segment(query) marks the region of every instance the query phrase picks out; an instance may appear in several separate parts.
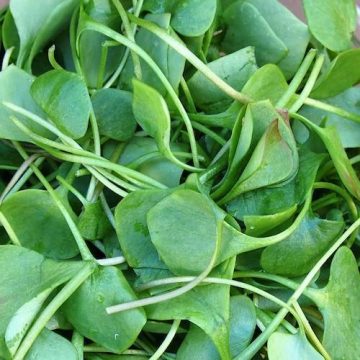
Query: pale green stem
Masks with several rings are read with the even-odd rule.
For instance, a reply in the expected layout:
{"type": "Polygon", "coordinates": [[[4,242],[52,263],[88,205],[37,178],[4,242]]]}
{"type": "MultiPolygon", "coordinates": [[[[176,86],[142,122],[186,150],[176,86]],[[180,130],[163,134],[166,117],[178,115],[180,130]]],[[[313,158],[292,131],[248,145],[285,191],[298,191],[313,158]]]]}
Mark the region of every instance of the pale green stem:
{"type": "Polygon", "coordinates": [[[156,360],[160,359],[165,352],[167,348],[168,348],[176,334],[180,324],[181,320],[174,320],[174,321],[169,332],[160,346],[156,351],[149,359],[150,360],[156,360]]]}
{"type": "Polygon", "coordinates": [[[315,63],[308,80],[303,90],[300,95],[295,102],[288,111],[296,113],[303,105],[305,101],[308,97],[312,90],[318,77],[322,67],[325,59],[324,55],[320,55],[315,62],[315,63]]]}

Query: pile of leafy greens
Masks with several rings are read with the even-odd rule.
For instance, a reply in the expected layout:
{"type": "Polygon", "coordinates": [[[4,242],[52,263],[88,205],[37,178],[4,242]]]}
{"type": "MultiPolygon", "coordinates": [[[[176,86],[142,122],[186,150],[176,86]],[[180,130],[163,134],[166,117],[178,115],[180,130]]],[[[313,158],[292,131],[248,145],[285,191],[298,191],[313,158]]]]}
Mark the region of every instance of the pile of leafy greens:
{"type": "Polygon", "coordinates": [[[1,11],[2,68],[0,82],[0,359],[23,360],[122,360],[163,359],[170,360],[319,359],[351,360],[360,358],[360,256],[359,217],[360,181],[357,174],[360,158],[360,54],[354,34],[356,26],[356,8],[354,0],[303,0],[306,25],[276,0],[11,0],[9,7],[1,11]]]}

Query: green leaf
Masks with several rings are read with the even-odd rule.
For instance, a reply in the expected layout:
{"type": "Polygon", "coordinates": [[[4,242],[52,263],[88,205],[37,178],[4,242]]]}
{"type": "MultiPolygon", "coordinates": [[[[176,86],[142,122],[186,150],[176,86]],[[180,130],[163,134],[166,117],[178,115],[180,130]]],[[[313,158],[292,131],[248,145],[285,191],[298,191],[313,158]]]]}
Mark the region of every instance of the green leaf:
{"type": "Polygon", "coordinates": [[[226,203],[245,192],[291,180],[296,174],[298,170],[298,155],[295,142],[289,124],[280,118],[271,123],[257,145],[248,163],[237,182],[232,189],[221,201],[226,203]]]}
{"type": "Polygon", "coordinates": [[[160,260],[156,249],[150,240],[150,236],[147,226],[147,214],[150,209],[164,198],[169,195],[170,190],[145,190],[133,192],[120,202],[115,211],[116,229],[121,248],[129,265],[134,268],[155,268],[166,269],[166,265],[160,260]]]}
{"type": "Polygon", "coordinates": [[[9,102],[22,107],[35,114],[42,116],[43,114],[41,110],[33,100],[30,94],[30,88],[34,80],[32,76],[22,70],[11,64],[8,68],[0,73],[0,136],[2,139],[6,139],[18,141],[30,141],[29,137],[22,132],[13,122],[10,118],[11,116],[15,116],[34,132],[40,135],[47,137],[50,134],[42,126],[38,125],[24,117],[19,115],[4,107],[3,102],[9,102]]]}
{"type": "Polygon", "coordinates": [[[351,39],[356,27],[356,17],[357,19],[355,1],[351,0],[344,0],[340,1],[336,0],[303,0],[303,3],[309,28],[313,36],[322,44],[327,48],[333,51],[338,52],[346,50],[352,47],[351,39]]]}
{"type": "Polygon", "coordinates": [[[333,221],[321,219],[309,213],[302,221],[294,233],[284,240],[277,244],[272,245],[264,249],[261,256],[261,265],[266,272],[292,277],[301,276],[307,274],[317,262],[337,239],[340,235],[345,224],[341,221],[333,221]]]}
{"type": "Polygon", "coordinates": [[[21,0],[12,0],[10,4],[10,9],[16,24],[20,39],[20,49],[18,61],[19,66],[23,66],[26,61],[26,66],[30,69],[32,61],[36,54],[68,24],[73,12],[78,5],[78,0],[40,0],[35,3],[21,0]]]}
{"type": "Polygon", "coordinates": [[[111,228],[111,225],[105,213],[100,200],[95,202],[86,204],[82,213],[80,214],[78,222],[78,228],[81,234],[85,239],[92,240],[97,240],[102,239],[111,228]]]}
{"type": "Polygon", "coordinates": [[[326,349],[334,360],[347,359],[353,359],[357,357],[360,351],[360,345],[358,341],[360,334],[360,315],[359,311],[360,291],[360,277],[357,262],[351,250],[345,247],[341,247],[337,252],[334,257],[331,264],[329,281],[326,287],[320,290],[313,290],[314,296],[312,297],[318,306],[324,318],[324,327],[323,344],[326,349]]]}
{"type": "Polygon", "coordinates": [[[353,49],[341,53],[332,61],[329,67],[321,76],[318,80],[311,94],[312,97],[322,99],[332,97],[340,93],[359,82],[360,78],[360,70],[357,65],[360,60],[360,49],[353,49]]]}
{"type": "Polygon", "coordinates": [[[78,355],[75,348],[70,341],[61,336],[56,333],[45,328],[40,334],[23,360],[40,360],[44,359],[51,360],[78,360],[78,355]]]}
{"type": "MultiPolygon", "coordinates": [[[[241,90],[250,76],[254,74],[257,68],[254,55],[254,49],[249,47],[225,56],[208,64],[209,68],[230,85],[237,90],[241,90]]],[[[232,99],[225,94],[214,84],[209,80],[198,70],[188,81],[188,85],[196,105],[201,109],[211,112],[219,112],[225,110],[232,101],[232,99]]]]}
{"type": "Polygon", "coordinates": [[[79,251],[77,245],[66,221],[59,209],[48,192],[41,190],[36,190],[28,189],[16,193],[8,197],[0,206],[0,210],[20,241],[21,245],[51,258],[58,259],[67,259],[72,258],[77,255],[79,251]]]}
{"type": "Polygon", "coordinates": [[[35,100],[48,115],[49,117],[62,132],[75,139],[83,137],[87,131],[91,107],[91,103],[85,83],[82,80],[78,75],[62,70],[52,70],[42,75],[34,81],[31,87],[31,94],[35,100]]]}
{"type": "Polygon", "coordinates": [[[182,0],[176,1],[172,13],[171,26],[182,35],[190,37],[199,36],[203,34],[209,29],[215,18],[217,7],[217,0],[182,0]]]}
{"type": "Polygon", "coordinates": [[[167,197],[149,211],[147,219],[151,240],[160,256],[171,272],[177,275],[197,275],[206,269],[212,258],[214,253],[217,240],[217,218],[212,205],[208,199],[202,195],[193,191],[187,190],[179,190],[167,197]]]}
{"type": "Polygon", "coordinates": [[[92,97],[92,102],[100,134],[119,141],[126,141],[132,138],[135,132],[136,126],[136,121],[132,109],[132,93],[125,91],[114,89],[103,89],[96,92],[92,97]]]}
{"type": "Polygon", "coordinates": [[[14,47],[14,57],[17,57],[19,52],[20,45],[20,41],[16,26],[14,20],[14,19],[10,11],[8,11],[5,15],[1,33],[2,35],[2,40],[4,47],[6,50],[12,47],[14,47]]]}
{"type": "Polygon", "coordinates": [[[246,234],[253,236],[260,236],[268,232],[273,229],[282,224],[291,217],[295,213],[297,209],[297,205],[296,204],[291,207],[287,209],[277,213],[269,215],[252,215],[244,216],[244,221],[246,228],[246,234]]]}
{"type": "Polygon", "coordinates": [[[134,89],[133,104],[133,110],[136,120],[147,134],[154,138],[158,146],[159,150],[163,155],[167,155],[170,151],[170,134],[171,128],[169,111],[166,103],[163,97],[153,88],[138,80],[134,79],[133,82],[134,89]]]}
{"type": "Polygon", "coordinates": [[[136,300],[136,296],[121,271],[111,265],[106,267],[97,269],[90,278],[85,281],[63,306],[66,315],[68,320],[79,333],[100,345],[115,352],[121,352],[127,349],[134,343],[146,321],[145,311],[141,308],[119,313],[109,316],[106,312],[107,307],[113,304],[136,300]]]}
{"type": "Polygon", "coordinates": [[[18,246],[6,245],[2,245],[0,248],[0,298],[1,305],[0,310],[0,355],[3,358],[8,358],[8,350],[5,344],[5,331],[10,321],[18,309],[45,291],[51,290],[66,282],[78,273],[83,268],[84,264],[80,262],[56,262],[45,258],[41,255],[33,251],[18,246]]]}
{"type": "MultiPolygon", "coordinates": [[[[251,340],[253,336],[256,325],[256,317],[255,308],[252,301],[248,297],[241,295],[230,297],[230,348],[231,356],[234,357],[244,350],[251,340]]],[[[194,324],[190,329],[178,351],[177,356],[178,360],[186,360],[193,357],[199,360],[220,360],[219,354],[210,337],[194,324]]]]}
{"type": "MultiPolygon", "coordinates": [[[[356,122],[346,119],[336,114],[328,112],[308,106],[303,106],[300,112],[301,114],[319,126],[326,118],[326,126],[334,126],[338,135],[340,136],[341,142],[344,148],[351,148],[360,147],[360,124],[356,122]]],[[[338,95],[321,101],[341,108],[345,110],[357,114],[360,110],[360,89],[357,87],[353,87],[338,95]]],[[[303,125],[297,123],[297,125],[304,129],[303,125]]]]}
{"type": "Polygon", "coordinates": [[[258,101],[263,100],[270,100],[274,106],[277,102],[280,99],[287,89],[288,85],[284,76],[278,66],[271,64],[267,64],[259,69],[252,75],[243,88],[242,92],[247,95],[254,100],[258,101]]]}
{"type": "Polygon", "coordinates": [[[319,167],[325,156],[309,152],[300,151],[299,171],[293,180],[281,187],[263,188],[247,193],[242,194],[227,204],[227,211],[236,218],[243,221],[246,216],[255,216],[272,215],[286,210],[295,205],[301,205],[305,199],[306,195],[312,187],[319,167]]]}
{"type": "MultiPolygon", "coordinates": [[[[153,139],[146,137],[134,137],[126,146],[120,158],[120,163],[130,167],[150,177],[171,188],[178,186],[180,183],[181,177],[183,173],[183,169],[164,157],[158,150],[156,143],[153,139]]],[[[178,151],[183,152],[188,150],[188,146],[179,143],[169,144],[173,152],[178,151]]]]}
{"type": "Polygon", "coordinates": [[[310,37],[306,25],[300,21],[297,17],[284,6],[276,0],[269,0],[265,1],[259,0],[239,0],[227,8],[224,14],[225,21],[228,27],[224,41],[225,50],[230,51],[235,51],[246,46],[254,46],[256,57],[260,66],[270,63],[277,64],[284,73],[287,79],[291,78],[295,73],[300,65],[306,50],[310,37]]]}
{"type": "MultiPolygon", "coordinates": [[[[201,328],[212,340],[216,347],[221,359],[227,360],[231,359],[229,345],[229,331],[230,291],[229,286],[225,285],[209,284],[211,285],[198,286],[187,293],[171,300],[146,307],[147,313],[149,319],[160,320],[186,319],[201,328]]],[[[230,259],[217,268],[217,277],[228,279],[232,277],[234,266],[234,259],[230,259]]]]}
{"type": "Polygon", "coordinates": [[[313,347],[308,341],[305,335],[304,335],[299,332],[295,334],[289,334],[278,332],[274,332],[270,337],[268,341],[268,352],[269,360],[286,360],[290,358],[293,360],[322,360],[323,358],[313,347]]]}

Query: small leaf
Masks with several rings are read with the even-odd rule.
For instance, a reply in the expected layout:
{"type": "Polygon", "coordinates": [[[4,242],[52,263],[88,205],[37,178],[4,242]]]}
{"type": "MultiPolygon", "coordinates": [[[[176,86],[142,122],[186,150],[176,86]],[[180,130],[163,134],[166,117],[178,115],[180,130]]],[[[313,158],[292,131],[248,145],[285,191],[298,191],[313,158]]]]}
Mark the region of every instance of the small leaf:
{"type": "Polygon", "coordinates": [[[314,37],[327,48],[333,51],[338,52],[346,50],[352,46],[351,39],[356,27],[356,17],[357,19],[355,1],[351,0],[344,0],[340,1],[336,0],[303,0],[306,17],[309,25],[310,30],[314,37]]]}
{"type": "Polygon", "coordinates": [[[16,193],[10,196],[1,204],[0,209],[20,241],[21,245],[49,257],[56,259],[68,259],[77,255],[79,251],[77,245],[66,221],[59,209],[48,192],[41,190],[34,190],[28,189],[16,193]]]}
{"type": "Polygon", "coordinates": [[[91,277],[85,281],[63,306],[67,319],[79,333],[100,345],[115,352],[121,352],[127,349],[134,343],[146,321],[145,311],[141,308],[118,313],[110,316],[106,313],[106,308],[111,305],[136,300],[136,296],[121,271],[112,266],[96,269],[91,277]]]}
{"type": "Polygon", "coordinates": [[[205,33],[210,27],[214,20],[217,8],[217,0],[180,0],[176,2],[172,12],[173,16],[171,22],[172,27],[179,33],[185,36],[192,37],[199,36],[205,33]]]}
{"type": "Polygon", "coordinates": [[[78,222],[78,227],[81,234],[85,239],[92,240],[97,240],[102,239],[111,228],[111,225],[104,211],[100,201],[90,203],[84,206],[84,211],[80,214],[78,222]]]}
{"type": "Polygon", "coordinates": [[[293,360],[322,360],[323,358],[313,347],[308,341],[305,336],[298,332],[295,334],[289,334],[278,332],[274,332],[270,337],[268,341],[268,352],[269,360],[287,360],[290,358],[293,360]]]}
{"type": "Polygon", "coordinates": [[[335,96],[359,82],[360,78],[360,70],[357,65],[360,60],[360,49],[353,49],[341,53],[334,59],[327,70],[321,76],[318,80],[311,94],[312,97],[321,99],[335,96]]]}
{"type": "Polygon", "coordinates": [[[92,102],[100,134],[119,141],[126,141],[132,138],[135,132],[136,127],[136,123],[132,109],[132,95],[130,92],[114,89],[102,89],[95,93],[92,98],[92,102]]]}
{"type": "MultiPolygon", "coordinates": [[[[237,90],[241,90],[250,76],[254,74],[257,68],[254,55],[254,48],[248,47],[218,59],[208,64],[209,68],[230,85],[237,90]]],[[[225,94],[213,83],[209,80],[198,70],[190,79],[188,82],[189,89],[197,106],[202,109],[211,112],[217,112],[225,110],[228,105],[232,102],[232,99],[225,94]]]]}
{"type": "Polygon", "coordinates": [[[60,130],[72,138],[77,139],[84,136],[88,127],[89,118],[91,107],[91,103],[85,83],[82,80],[78,75],[62,70],[53,70],[43,74],[35,80],[31,88],[31,94],[35,100],[48,115],[60,130]]]}

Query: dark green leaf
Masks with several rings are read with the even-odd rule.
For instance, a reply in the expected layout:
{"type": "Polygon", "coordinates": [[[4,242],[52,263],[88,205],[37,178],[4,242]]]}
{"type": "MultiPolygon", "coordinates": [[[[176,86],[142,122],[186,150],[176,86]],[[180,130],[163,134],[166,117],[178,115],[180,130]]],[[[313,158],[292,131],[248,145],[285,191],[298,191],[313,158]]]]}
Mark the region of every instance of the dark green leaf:
{"type": "Polygon", "coordinates": [[[145,313],[143,309],[136,309],[119,313],[109,316],[105,310],[108,306],[119,303],[135,300],[136,296],[121,271],[114,267],[110,266],[96,270],[91,277],[83,283],[79,289],[74,293],[64,305],[63,308],[69,321],[79,333],[100,345],[115,352],[121,352],[125,350],[133,344],[140,332],[146,321],[145,313]]]}
{"type": "Polygon", "coordinates": [[[132,109],[132,95],[130,92],[114,89],[102,89],[94,94],[92,98],[92,102],[100,134],[119,141],[127,141],[133,137],[136,127],[136,123],[132,109]]]}

